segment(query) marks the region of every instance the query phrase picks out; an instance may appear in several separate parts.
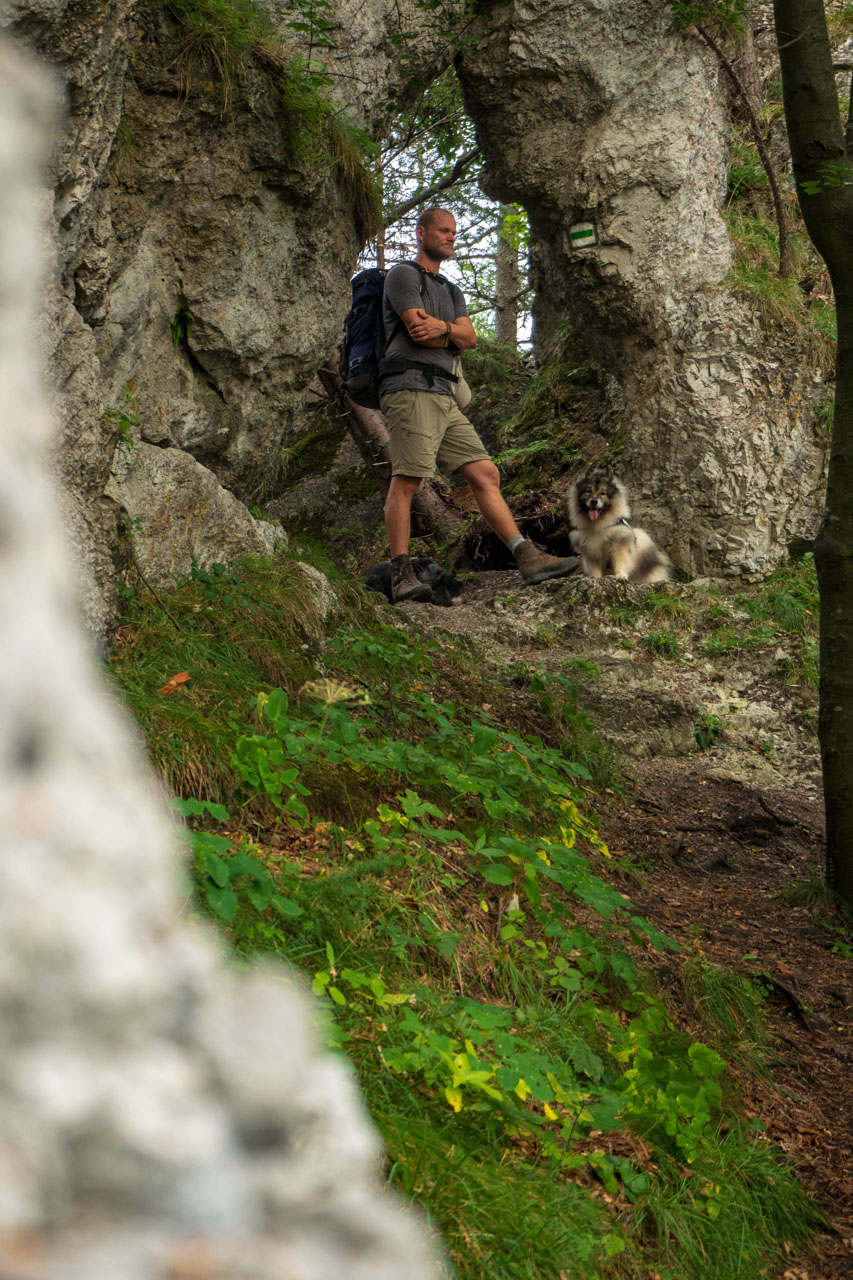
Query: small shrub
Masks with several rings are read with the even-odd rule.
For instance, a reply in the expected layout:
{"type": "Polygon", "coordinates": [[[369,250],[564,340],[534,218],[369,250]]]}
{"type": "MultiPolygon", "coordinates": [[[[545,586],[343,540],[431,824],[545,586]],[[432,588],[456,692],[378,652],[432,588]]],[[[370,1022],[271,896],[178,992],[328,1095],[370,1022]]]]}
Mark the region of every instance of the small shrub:
{"type": "Polygon", "coordinates": [[[655,655],[666,660],[673,659],[679,656],[682,651],[682,645],[677,637],[666,631],[652,631],[645,634],[644,641],[647,648],[655,655]]]}
{"type": "Polygon", "coordinates": [[[700,750],[705,750],[713,746],[723,732],[723,724],[715,714],[706,712],[697,721],[694,726],[694,736],[700,750]]]}

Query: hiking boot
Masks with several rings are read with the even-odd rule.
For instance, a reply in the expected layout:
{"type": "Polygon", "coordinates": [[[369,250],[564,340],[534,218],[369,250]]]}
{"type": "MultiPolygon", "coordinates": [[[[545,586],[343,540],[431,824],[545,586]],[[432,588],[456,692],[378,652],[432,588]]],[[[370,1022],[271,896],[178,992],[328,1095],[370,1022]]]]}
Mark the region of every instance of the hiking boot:
{"type": "Polygon", "coordinates": [[[514,555],[519,569],[526,585],[533,585],[549,579],[568,575],[575,571],[579,563],[579,557],[573,556],[563,559],[554,557],[542,551],[529,540],[526,539],[515,548],[514,555]]]}
{"type": "Polygon", "coordinates": [[[432,602],[432,591],[429,585],[419,581],[413,569],[408,555],[400,555],[391,559],[391,591],[393,603],[397,603],[409,600],[423,602],[432,602]]]}

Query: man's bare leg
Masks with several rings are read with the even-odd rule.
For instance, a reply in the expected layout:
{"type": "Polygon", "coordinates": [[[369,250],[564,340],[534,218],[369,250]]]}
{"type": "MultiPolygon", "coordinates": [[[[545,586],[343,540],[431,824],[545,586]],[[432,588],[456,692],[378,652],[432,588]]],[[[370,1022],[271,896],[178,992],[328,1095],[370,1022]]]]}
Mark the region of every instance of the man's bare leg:
{"type": "Polygon", "coordinates": [[[391,589],[393,601],[430,601],[432,597],[431,587],[419,582],[409,561],[408,553],[411,534],[411,506],[414,495],[421,483],[421,478],[397,475],[391,478],[384,509],[385,522],[392,566],[391,573],[391,589]]]}
{"type": "Polygon", "coordinates": [[[553,577],[561,577],[575,571],[579,562],[578,557],[558,558],[541,551],[521,534],[501,492],[499,471],[491,460],[484,459],[461,466],[458,470],[470,486],[481,514],[496,534],[509,548],[526,583],[531,585],[553,577]]]}
{"type": "Polygon", "coordinates": [[[484,459],[458,467],[459,474],[463,476],[473,492],[478,507],[483,517],[501,540],[507,543],[514,539],[522,536],[500,490],[500,475],[498,469],[491,460],[484,459]]]}
{"type": "Polygon", "coordinates": [[[408,554],[411,532],[411,507],[414,495],[422,481],[420,477],[414,477],[395,475],[391,479],[384,507],[384,517],[391,558],[403,554],[408,554]]]}

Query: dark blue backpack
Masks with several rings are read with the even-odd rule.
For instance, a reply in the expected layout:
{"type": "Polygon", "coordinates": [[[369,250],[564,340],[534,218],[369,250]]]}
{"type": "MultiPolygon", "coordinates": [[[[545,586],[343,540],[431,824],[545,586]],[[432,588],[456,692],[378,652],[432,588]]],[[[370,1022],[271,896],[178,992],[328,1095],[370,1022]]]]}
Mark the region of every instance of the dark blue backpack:
{"type": "MultiPolygon", "coordinates": [[[[341,361],[341,372],[345,391],[355,403],[363,407],[379,409],[380,363],[383,359],[388,343],[403,323],[400,319],[391,334],[386,336],[384,329],[382,301],[385,279],[390,269],[370,268],[359,273],[352,281],[352,305],[345,319],[341,361]]],[[[423,368],[422,364],[413,361],[396,360],[383,368],[384,375],[401,372],[410,367],[423,368]]],[[[408,263],[418,268],[421,282],[420,287],[423,298],[425,271],[416,263],[408,263]]]]}

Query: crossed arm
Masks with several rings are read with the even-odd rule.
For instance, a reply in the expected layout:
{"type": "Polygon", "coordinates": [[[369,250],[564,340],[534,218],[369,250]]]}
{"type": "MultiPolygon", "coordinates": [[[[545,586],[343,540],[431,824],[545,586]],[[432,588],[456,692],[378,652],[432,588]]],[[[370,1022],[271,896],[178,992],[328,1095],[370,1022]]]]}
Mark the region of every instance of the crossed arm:
{"type": "Polygon", "coordinates": [[[448,330],[446,322],[430,315],[421,308],[410,308],[402,312],[401,318],[413,342],[432,348],[452,346],[459,350],[471,349],[476,345],[477,339],[475,331],[469,317],[463,316],[455,319],[448,330]]]}

